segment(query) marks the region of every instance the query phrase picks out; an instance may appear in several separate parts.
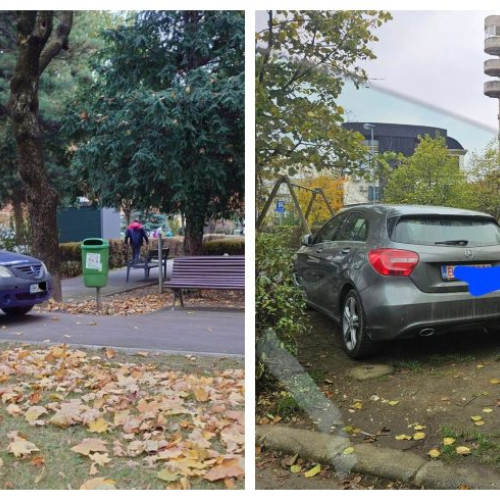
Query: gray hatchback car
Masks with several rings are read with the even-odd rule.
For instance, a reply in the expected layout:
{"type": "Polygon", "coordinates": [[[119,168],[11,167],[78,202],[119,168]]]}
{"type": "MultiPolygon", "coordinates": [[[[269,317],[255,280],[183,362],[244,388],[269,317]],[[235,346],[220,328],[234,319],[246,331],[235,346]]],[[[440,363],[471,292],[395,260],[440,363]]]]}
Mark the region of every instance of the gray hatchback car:
{"type": "Polygon", "coordinates": [[[340,324],[344,349],[354,360],[371,354],[378,341],[430,335],[463,329],[500,329],[500,291],[475,298],[468,292],[468,284],[453,277],[456,265],[487,267],[500,265],[500,228],[495,219],[484,213],[444,207],[399,205],[366,205],[349,206],[340,211],[321,228],[314,237],[307,235],[295,257],[294,274],[297,284],[305,290],[308,303],[340,324]]]}

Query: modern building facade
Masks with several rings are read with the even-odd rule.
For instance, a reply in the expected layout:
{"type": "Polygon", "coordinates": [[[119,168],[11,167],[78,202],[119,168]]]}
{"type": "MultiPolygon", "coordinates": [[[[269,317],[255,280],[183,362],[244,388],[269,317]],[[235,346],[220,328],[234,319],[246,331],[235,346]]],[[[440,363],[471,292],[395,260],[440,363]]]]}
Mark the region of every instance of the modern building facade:
{"type": "MultiPolygon", "coordinates": [[[[458,157],[460,168],[464,168],[464,157],[467,152],[457,140],[448,136],[446,129],[427,126],[370,122],[346,122],[342,126],[348,130],[357,131],[365,137],[363,143],[369,147],[370,153],[367,160],[366,169],[370,171],[372,158],[377,154],[389,151],[400,153],[406,156],[412,156],[419,142],[419,138],[427,135],[431,137],[444,137],[450,154],[458,157]]],[[[381,187],[378,179],[365,179],[358,176],[350,176],[344,187],[344,205],[349,204],[380,201],[381,193],[381,187]]]]}

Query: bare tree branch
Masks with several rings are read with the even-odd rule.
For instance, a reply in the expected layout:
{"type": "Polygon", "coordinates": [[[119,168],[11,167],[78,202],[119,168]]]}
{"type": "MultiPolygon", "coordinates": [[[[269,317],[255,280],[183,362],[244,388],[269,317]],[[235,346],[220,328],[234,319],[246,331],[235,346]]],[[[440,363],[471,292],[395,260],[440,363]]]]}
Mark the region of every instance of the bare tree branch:
{"type": "Polygon", "coordinates": [[[62,50],[67,50],[68,46],[68,37],[72,26],[73,18],[73,11],[63,11],[61,14],[61,18],[57,29],[55,39],[50,42],[43,50],[40,57],[40,62],[39,75],[41,75],[53,58],[62,50]]]}

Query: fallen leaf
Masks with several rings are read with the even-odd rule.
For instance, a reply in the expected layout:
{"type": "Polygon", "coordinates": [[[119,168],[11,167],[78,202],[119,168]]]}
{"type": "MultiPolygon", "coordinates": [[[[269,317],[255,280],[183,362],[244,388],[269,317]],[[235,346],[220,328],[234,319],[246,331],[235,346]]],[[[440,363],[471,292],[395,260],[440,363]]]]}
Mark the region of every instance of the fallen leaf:
{"type": "Polygon", "coordinates": [[[88,428],[90,432],[99,433],[103,433],[108,431],[109,427],[109,422],[107,422],[104,418],[100,418],[90,423],[89,422],[88,428]]]}
{"type": "Polygon", "coordinates": [[[439,450],[435,449],[431,449],[428,453],[428,455],[432,458],[438,458],[441,454],[439,450]]]}
{"type": "Polygon", "coordinates": [[[493,385],[497,385],[500,384],[500,379],[496,378],[493,378],[489,380],[489,383],[493,385]]]}
{"type": "Polygon", "coordinates": [[[395,438],[397,440],[411,440],[412,438],[413,437],[408,435],[402,434],[400,435],[396,435],[395,438]]]}
{"type": "Polygon", "coordinates": [[[36,445],[26,440],[22,439],[16,439],[8,445],[7,450],[12,453],[16,457],[24,456],[36,451],[40,451],[36,446],[36,445]]]}
{"type": "Polygon", "coordinates": [[[420,440],[425,439],[426,436],[424,432],[417,432],[413,435],[413,439],[416,440],[420,440]]]}
{"type": "Polygon", "coordinates": [[[84,483],[80,486],[80,490],[115,490],[116,481],[108,479],[102,477],[91,479],[84,483]]]}
{"type": "Polygon", "coordinates": [[[89,454],[90,459],[96,464],[102,466],[103,466],[108,463],[112,461],[111,460],[108,455],[108,453],[94,453],[90,455],[89,454]]]}
{"type": "Polygon", "coordinates": [[[46,414],[47,412],[46,408],[41,406],[33,406],[29,408],[25,414],[25,418],[27,422],[31,425],[35,425],[33,424],[38,420],[40,416],[46,414]]]}
{"type": "Polygon", "coordinates": [[[233,459],[226,459],[219,465],[213,466],[208,473],[203,476],[206,480],[210,481],[214,481],[227,478],[232,477],[238,478],[244,475],[244,470],[242,460],[241,458],[237,458],[233,459]]]}
{"type": "Polygon", "coordinates": [[[302,468],[300,465],[295,464],[290,467],[290,471],[295,474],[301,472],[302,468]]]}
{"type": "Polygon", "coordinates": [[[84,455],[89,456],[93,452],[107,452],[106,446],[106,442],[104,440],[93,438],[86,438],[80,443],[71,448],[71,450],[84,455]]]}
{"type": "Polygon", "coordinates": [[[485,413],[489,413],[493,412],[493,409],[489,408],[484,408],[482,411],[485,413]]]}
{"type": "Polygon", "coordinates": [[[451,437],[445,437],[443,441],[443,443],[446,447],[447,446],[451,445],[455,443],[456,439],[451,437]]]}
{"type": "Polygon", "coordinates": [[[468,455],[471,453],[470,448],[464,446],[460,446],[456,448],[456,453],[460,455],[468,455]]]}
{"type": "Polygon", "coordinates": [[[316,476],[321,470],[321,466],[322,465],[318,464],[312,468],[304,473],[304,477],[306,478],[310,478],[316,476]]]}
{"type": "Polygon", "coordinates": [[[111,359],[115,357],[116,353],[117,352],[113,349],[108,347],[108,348],[105,349],[105,354],[108,359],[111,359]]]}
{"type": "Polygon", "coordinates": [[[482,416],[472,416],[470,417],[472,421],[476,422],[482,420],[482,416]]]}
{"type": "Polygon", "coordinates": [[[343,455],[349,455],[354,453],[355,451],[354,447],[347,447],[347,448],[343,450],[343,455]]]}
{"type": "Polygon", "coordinates": [[[395,406],[399,404],[399,401],[395,400],[391,400],[393,401],[389,401],[388,404],[392,406],[395,406]]]}

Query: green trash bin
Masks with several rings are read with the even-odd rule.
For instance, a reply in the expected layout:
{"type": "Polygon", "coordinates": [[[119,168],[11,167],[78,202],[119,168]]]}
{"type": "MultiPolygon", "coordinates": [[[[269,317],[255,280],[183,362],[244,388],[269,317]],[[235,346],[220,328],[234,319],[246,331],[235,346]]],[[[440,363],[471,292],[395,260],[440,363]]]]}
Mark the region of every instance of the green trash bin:
{"type": "Polygon", "coordinates": [[[97,288],[106,287],[108,280],[109,244],[107,240],[99,238],[88,238],[83,241],[81,246],[82,252],[82,267],[84,283],[86,287],[93,287],[97,288]]]}

